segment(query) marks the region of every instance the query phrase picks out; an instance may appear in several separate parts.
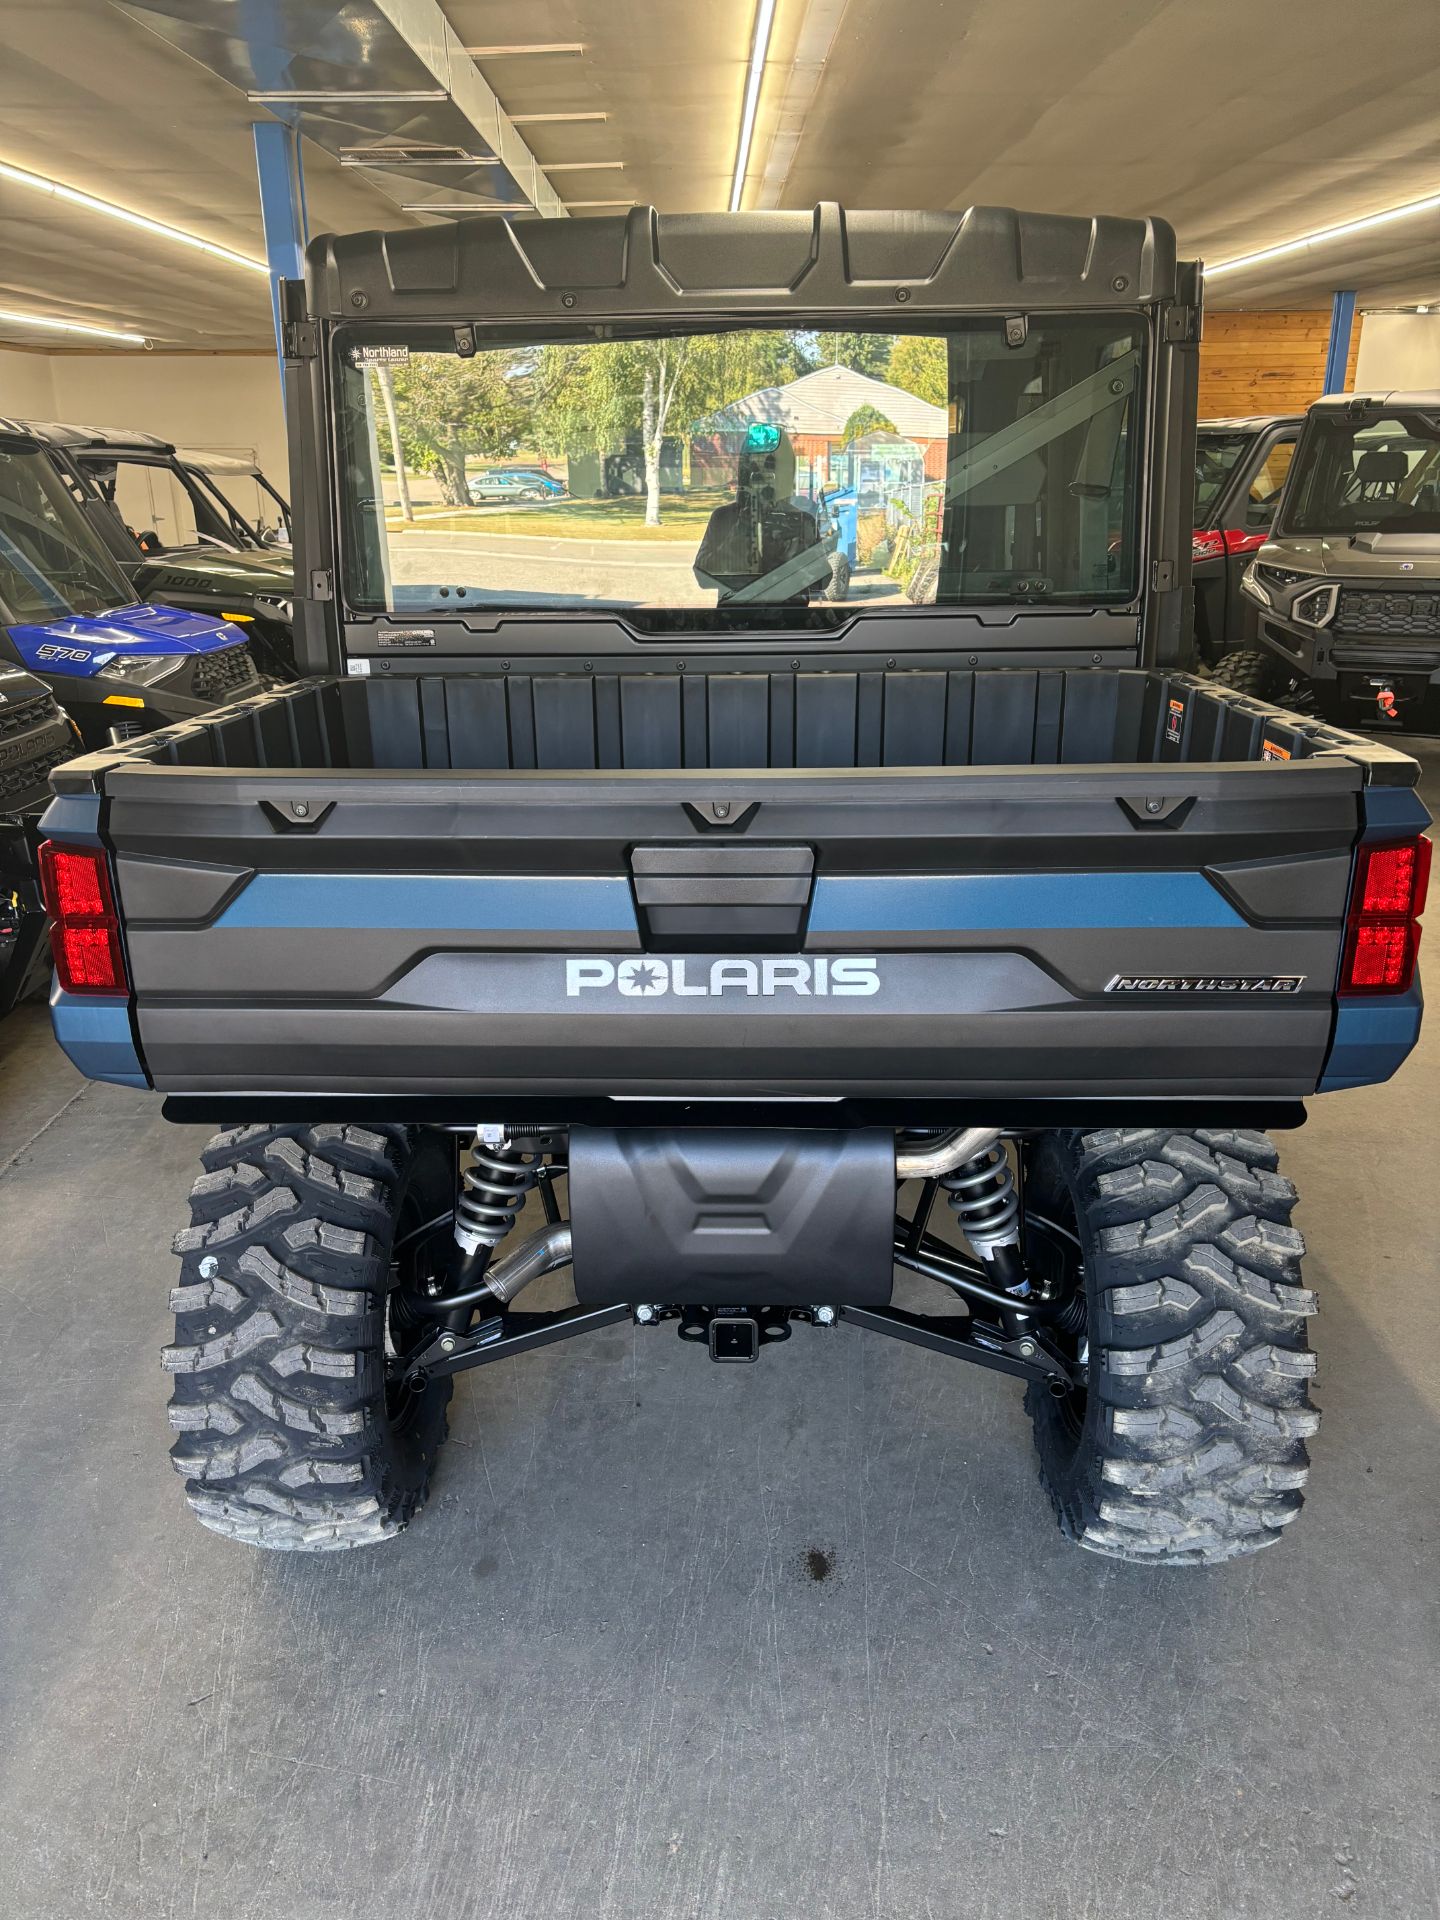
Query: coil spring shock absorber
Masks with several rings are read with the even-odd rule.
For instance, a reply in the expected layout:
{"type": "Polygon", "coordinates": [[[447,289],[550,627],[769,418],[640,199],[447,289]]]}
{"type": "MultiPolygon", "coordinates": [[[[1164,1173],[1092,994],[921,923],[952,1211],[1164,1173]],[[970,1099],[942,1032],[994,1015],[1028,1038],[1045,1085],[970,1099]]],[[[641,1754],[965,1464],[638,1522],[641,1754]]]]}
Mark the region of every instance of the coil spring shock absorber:
{"type": "Polygon", "coordinates": [[[493,1251],[510,1231],[530,1189],[537,1183],[540,1157],[515,1144],[503,1130],[485,1127],[477,1129],[471,1149],[471,1165],[461,1168],[454,1218],[455,1253],[451,1265],[447,1294],[471,1292],[479,1286],[493,1251]]]}
{"type": "Polygon", "coordinates": [[[949,1203],[965,1236],[980,1259],[994,1268],[1000,1284],[1023,1299],[1030,1291],[1019,1247],[1019,1199],[1004,1143],[998,1141],[940,1178],[949,1203]]]}

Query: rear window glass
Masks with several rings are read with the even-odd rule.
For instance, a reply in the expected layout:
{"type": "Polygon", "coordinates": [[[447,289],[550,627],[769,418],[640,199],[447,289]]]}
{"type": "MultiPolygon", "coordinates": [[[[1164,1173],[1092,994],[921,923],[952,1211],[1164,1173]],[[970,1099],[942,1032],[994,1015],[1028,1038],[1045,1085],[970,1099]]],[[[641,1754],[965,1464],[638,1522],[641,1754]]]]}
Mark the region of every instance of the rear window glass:
{"type": "Polygon", "coordinates": [[[1144,331],[1133,315],[1037,318],[1017,344],[995,318],[934,332],[882,333],[736,328],[655,337],[612,327],[562,338],[494,341],[462,359],[444,331],[378,340],[352,331],[336,344],[346,596],[356,611],[625,611],[639,627],[683,627],[709,608],[729,627],[909,606],[1128,601],[1138,589],[1138,411],[1144,387],[1144,331]]]}
{"type": "Polygon", "coordinates": [[[1202,432],[1197,436],[1194,523],[1195,528],[1207,528],[1218,524],[1216,517],[1220,501],[1241,458],[1254,444],[1254,434],[1219,434],[1202,432]]]}

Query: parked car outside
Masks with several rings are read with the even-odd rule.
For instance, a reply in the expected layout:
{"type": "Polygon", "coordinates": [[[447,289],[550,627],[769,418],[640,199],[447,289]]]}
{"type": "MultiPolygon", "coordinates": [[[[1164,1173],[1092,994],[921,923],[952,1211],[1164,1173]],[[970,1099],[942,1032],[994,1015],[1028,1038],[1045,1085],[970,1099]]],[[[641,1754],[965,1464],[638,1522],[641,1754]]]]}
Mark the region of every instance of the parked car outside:
{"type": "Polygon", "coordinates": [[[518,468],[500,468],[473,476],[468,483],[471,497],[475,503],[489,503],[513,499],[531,503],[559,499],[565,495],[567,489],[558,479],[538,469],[518,468]]]}

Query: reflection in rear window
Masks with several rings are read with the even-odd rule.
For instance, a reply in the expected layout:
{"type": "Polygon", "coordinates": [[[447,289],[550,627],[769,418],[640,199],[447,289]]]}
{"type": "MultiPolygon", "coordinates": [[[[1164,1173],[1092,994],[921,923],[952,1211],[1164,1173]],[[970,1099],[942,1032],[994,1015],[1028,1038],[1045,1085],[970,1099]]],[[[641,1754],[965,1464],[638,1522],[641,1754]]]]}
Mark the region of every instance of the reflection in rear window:
{"type": "Polygon", "coordinates": [[[340,339],[337,355],[345,577],[353,609],[412,613],[477,608],[641,612],[648,628],[693,624],[698,609],[718,609],[732,626],[779,609],[1128,601],[1138,588],[1136,451],[1145,336],[1133,316],[1060,316],[1032,321],[1022,345],[1007,344],[1002,321],[983,318],[948,331],[903,334],[730,328],[653,338],[609,328],[564,338],[489,345],[462,359],[443,330],[387,341],[385,357],[363,339],[340,339]]]}

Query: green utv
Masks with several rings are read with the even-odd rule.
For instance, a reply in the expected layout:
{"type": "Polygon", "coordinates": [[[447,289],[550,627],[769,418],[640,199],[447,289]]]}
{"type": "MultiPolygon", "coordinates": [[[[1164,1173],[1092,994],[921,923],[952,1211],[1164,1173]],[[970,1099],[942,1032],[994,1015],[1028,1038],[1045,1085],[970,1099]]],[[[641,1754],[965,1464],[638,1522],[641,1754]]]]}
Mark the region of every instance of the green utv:
{"type": "Polygon", "coordinates": [[[63,767],[47,822],[59,1041],[85,1073],[161,1094],[169,1118],[216,1123],[178,1240],[172,1454],[198,1518],[221,1534],[274,1549],[348,1549],[397,1534],[426,1499],[455,1374],[619,1321],[739,1365],[790,1339],[897,1338],[1023,1381],[1045,1483],[1065,1534],[1088,1549],[1141,1563],[1211,1563],[1269,1545],[1298,1513],[1315,1424],[1295,1199],[1266,1130],[1299,1126],[1308,1096],[1387,1079],[1416,1042],[1422,1007],[1414,970],[1429,847],[1410,757],[1192,674],[1191,528],[1200,278],[1161,221],[1045,217],[999,209],[890,213],[809,212],[505,222],[318,239],[284,301],[302,682],[63,767]],[[425,410],[465,422],[469,443],[563,467],[565,498],[465,506],[417,526],[395,509],[393,455],[425,410]],[[857,564],[836,600],[827,501],[841,479],[857,564]],[[576,1304],[542,1312],[516,1302],[539,1275],[569,1268],[576,1304]],[[873,373],[837,364],[833,341],[858,329],[873,373]]]}

